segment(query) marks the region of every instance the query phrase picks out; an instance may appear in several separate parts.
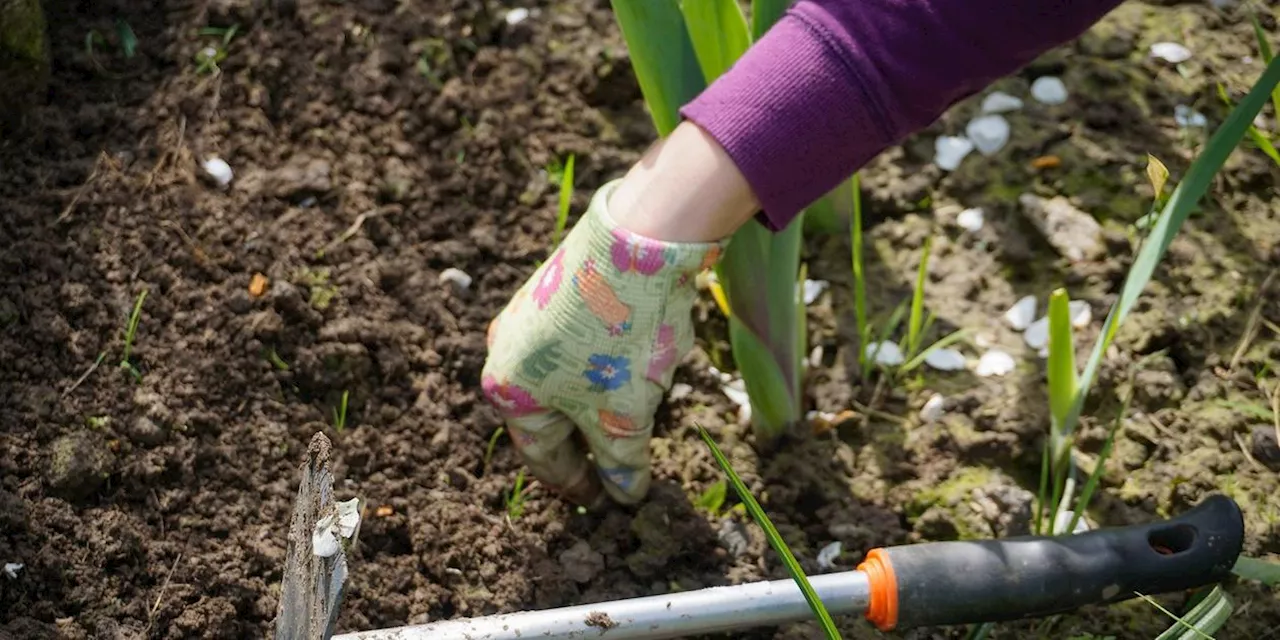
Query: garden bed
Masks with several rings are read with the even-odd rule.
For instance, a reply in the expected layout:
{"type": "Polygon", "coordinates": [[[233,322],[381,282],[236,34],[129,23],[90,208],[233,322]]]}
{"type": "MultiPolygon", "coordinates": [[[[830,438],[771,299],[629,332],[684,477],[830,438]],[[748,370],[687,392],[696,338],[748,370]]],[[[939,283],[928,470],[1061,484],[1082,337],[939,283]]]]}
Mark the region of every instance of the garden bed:
{"type": "MultiPolygon", "coordinates": [[[[872,311],[882,317],[908,295],[925,237],[935,236],[926,296],[941,331],[963,326],[1018,357],[1018,370],[998,379],[929,371],[877,390],[858,381],[847,237],[814,235],[806,244],[810,275],[833,285],[811,308],[812,340],[825,354],[811,376],[812,410],[858,414],[760,461],[709,366],[727,353],[719,311],[701,303],[700,347],[680,369],[676,381],[692,388],[659,414],[654,495],[640,507],[582,516],[534,485],[520,518],[508,519],[504,498],[521,465],[503,437],[486,467],[486,446],[501,422],[478,394],[486,324],[547,252],[558,197],[547,168],[576,153],[575,218],[596,186],[624,171],[653,138],[613,17],[604,0],[541,1],[523,21],[508,23],[504,3],[466,0],[114,3],[48,2],[54,70],[51,97],[27,136],[0,144],[0,563],[22,563],[16,578],[0,577],[0,638],[239,638],[268,636],[275,611],[297,466],[314,431],[327,431],[334,442],[339,493],[369,504],[339,629],[347,631],[619,598],[786,576],[757,529],[737,514],[711,516],[692,505],[721,476],[693,425],[712,430],[809,572],[821,547],[842,542],[838,566],[849,568],[871,547],[920,540],[1017,534],[1035,487],[1048,420],[1042,362],[999,317],[1017,298],[1062,286],[1092,305],[1095,323],[1080,333],[1084,353],[1117,292],[1132,254],[1129,226],[1147,212],[1146,153],[1156,154],[1179,177],[1207,132],[1174,124],[1174,105],[1190,104],[1216,125],[1225,114],[1213,82],[1241,91],[1261,72],[1247,20],[1221,17],[1206,3],[1128,3],[1086,36],[996,86],[1028,102],[1012,116],[1013,142],[991,159],[975,154],[950,175],[932,165],[934,137],[962,131],[980,96],[874,162],[865,174],[872,311]],[[1069,265],[1018,215],[1017,195],[1065,195],[1106,224],[1109,258],[1069,265]],[[1060,108],[1026,98],[1031,78],[1060,73],[1072,97],[1060,108]],[[1182,41],[1195,52],[1180,72],[1146,54],[1155,40],[1182,41]],[[120,368],[129,313],[147,290],[131,358],[139,378],[120,368]],[[218,73],[202,72],[197,55],[236,24],[218,73]],[[225,158],[236,177],[225,191],[202,179],[201,160],[225,158]],[[986,210],[986,225],[976,234],[957,229],[954,212],[977,205],[986,210]],[[935,391],[947,396],[943,420],[923,424],[918,410],[935,391]],[[117,46],[117,18],[137,35],[134,57],[117,46]],[[450,267],[475,278],[467,290],[438,279],[450,267]],[[344,430],[333,429],[333,412],[346,392],[351,400],[344,430]],[[1033,169],[1034,157],[1058,156],[1057,167],[1033,169]]],[[[1258,291],[1280,262],[1280,171],[1247,146],[1236,152],[1123,330],[1081,426],[1083,462],[1097,452],[1133,380],[1133,402],[1090,518],[1114,526],[1178,514],[1212,492],[1228,492],[1245,510],[1248,554],[1280,553],[1280,459],[1268,410],[1280,345],[1265,323],[1249,338],[1250,316],[1280,321],[1276,290],[1258,291]]],[[[1137,601],[1064,617],[1049,634],[1153,638],[1169,624],[1155,608],[1137,601]]],[[[1261,638],[1280,624],[1280,601],[1256,584],[1231,585],[1238,612],[1218,637],[1261,638]]],[[[816,627],[800,625],[733,635],[739,638],[815,638],[816,627]]],[[[842,620],[846,638],[881,637],[863,620],[842,620]]],[[[995,637],[1035,637],[1032,625],[1003,625],[995,637]]],[[[962,637],[962,629],[910,632],[899,637],[962,637]]]]}

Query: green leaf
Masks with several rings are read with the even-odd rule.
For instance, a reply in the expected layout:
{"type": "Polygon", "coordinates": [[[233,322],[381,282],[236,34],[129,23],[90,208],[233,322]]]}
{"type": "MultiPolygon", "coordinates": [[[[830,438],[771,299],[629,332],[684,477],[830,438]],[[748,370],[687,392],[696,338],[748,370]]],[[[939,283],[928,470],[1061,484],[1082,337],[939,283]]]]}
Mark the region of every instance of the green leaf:
{"type": "Polygon", "coordinates": [[[1094,468],[1081,491],[1076,503],[1071,520],[1066,528],[1066,532],[1074,532],[1077,525],[1088,508],[1105,471],[1105,465],[1113,450],[1116,435],[1128,412],[1133,396],[1131,379],[1131,389],[1110,428],[1102,448],[1097,457],[1094,468]]]}
{"type": "Polygon", "coordinates": [[[552,247],[558,246],[563,233],[566,227],[573,192],[574,170],[576,155],[570,154],[561,174],[557,217],[552,239],[552,247]]]}
{"type": "Polygon", "coordinates": [[[687,31],[684,19],[676,0],[611,0],[615,15],[626,42],[631,63],[659,136],[666,136],[679,124],[678,109],[695,97],[706,85],[687,31]]]}
{"type": "Polygon", "coordinates": [[[925,241],[922,254],[918,268],[910,309],[907,342],[905,352],[908,357],[916,355],[922,335],[924,293],[924,289],[927,276],[927,269],[933,236],[929,236],[925,241]]]}
{"type": "Polygon", "coordinates": [[[1048,390],[1050,406],[1053,438],[1055,445],[1055,456],[1060,454],[1060,448],[1064,435],[1062,431],[1064,422],[1069,413],[1077,392],[1077,375],[1074,352],[1074,341],[1069,308],[1069,298],[1065,289],[1057,289],[1051,295],[1048,308],[1049,329],[1048,390]]]}
{"type": "Polygon", "coordinates": [[[752,41],[758,41],[783,15],[790,4],[792,0],[753,0],[751,13],[752,23],[752,41]]]}
{"type": "Polygon", "coordinates": [[[703,510],[714,516],[718,515],[725,501],[727,489],[725,481],[721,479],[709,486],[704,492],[700,494],[695,502],[695,507],[703,510]]]}
{"type": "Polygon", "coordinates": [[[135,34],[130,25],[122,19],[117,19],[116,24],[117,33],[120,43],[121,49],[126,58],[131,58],[135,55],[137,44],[137,39],[135,34]]]}
{"type": "Polygon", "coordinates": [[[729,328],[731,347],[752,406],[753,422],[766,438],[772,439],[782,434],[794,421],[797,410],[791,394],[787,378],[765,344],[735,316],[729,318],[729,328]]]}
{"type": "Polygon", "coordinates": [[[736,0],[680,0],[680,7],[686,22],[690,38],[705,80],[709,84],[726,71],[748,48],[750,41],[746,19],[736,0]]]}
{"type": "Polygon", "coordinates": [[[1232,570],[1239,578],[1258,581],[1268,586],[1273,587],[1280,584],[1280,564],[1265,561],[1241,555],[1232,570]]]}
{"type": "Polygon", "coordinates": [[[1143,594],[1137,594],[1143,599],[1176,621],[1168,630],[1158,636],[1155,640],[1213,640],[1212,634],[1218,631],[1230,616],[1233,610],[1233,605],[1220,586],[1215,586],[1211,592],[1188,612],[1185,616],[1179,617],[1166,609],[1153,599],[1143,594]]]}
{"type": "MultiPolygon", "coordinates": [[[[1270,65],[1274,58],[1272,50],[1266,33],[1256,14],[1250,10],[1250,19],[1252,24],[1259,49],[1260,55],[1264,64],[1270,65]]],[[[1276,118],[1280,123],[1280,85],[1272,88],[1271,95],[1276,118]]]]}
{"type": "Polygon", "coordinates": [[[785,541],[778,532],[771,521],[727,460],[707,431],[700,426],[697,426],[700,435],[711,451],[714,458],[726,475],[750,515],[763,530],[770,544],[782,560],[787,570],[800,589],[823,629],[828,639],[838,640],[840,636],[830,615],[812,587],[802,569],[785,541]]]}
{"type": "Polygon", "coordinates": [[[862,213],[860,182],[860,173],[855,173],[850,181],[852,197],[852,221],[850,227],[852,254],[852,270],[854,289],[855,317],[858,340],[858,359],[864,379],[870,374],[870,360],[866,352],[870,337],[870,328],[868,324],[866,302],[866,287],[864,271],[862,213]]]}
{"type": "Polygon", "coordinates": [[[1102,360],[1121,325],[1150,280],[1173,239],[1231,153],[1240,142],[1256,115],[1267,101],[1272,89],[1280,83],[1280,63],[1273,59],[1252,89],[1215,132],[1202,151],[1192,163],[1183,181],[1175,188],[1150,232],[1149,241],[1145,242],[1131,267],[1118,299],[1109,314],[1079,381],[1077,395],[1063,424],[1062,432],[1068,434],[1073,431],[1102,360]]]}

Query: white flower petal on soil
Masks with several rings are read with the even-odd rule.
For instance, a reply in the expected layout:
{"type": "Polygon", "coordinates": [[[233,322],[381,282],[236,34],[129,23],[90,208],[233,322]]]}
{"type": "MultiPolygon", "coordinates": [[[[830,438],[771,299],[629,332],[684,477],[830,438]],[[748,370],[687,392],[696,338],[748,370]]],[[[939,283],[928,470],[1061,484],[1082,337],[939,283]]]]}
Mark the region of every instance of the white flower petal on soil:
{"type": "Polygon", "coordinates": [[[865,350],[866,356],[870,358],[874,358],[874,363],[886,366],[896,366],[904,363],[904,356],[901,350],[897,344],[889,341],[869,343],[865,350]]]}
{"type": "Polygon", "coordinates": [[[216,157],[212,157],[202,162],[202,167],[206,174],[220,187],[225,187],[230,183],[233,178],[233,172],[229,164],[220,158],[216,157]]]}
{"type": "Polygon", "coordinates": [[[1029,325],[1023,335],[1024,342],[1032,349],[1038,350],[1046,347],[1048,343],[1049,333],[1049,318],[1046,316],[1035,321],[1029,325]]]}
{"type": "Polygon", "coordinates": [[[982,377],[1002,376],[1014,370],[1016,363],[1011,355],[1001,350],[991,350],[982,355],[975,369],[975,374],[982,377]]]}
{"type": "Polygon", "coordinates": [[[506,13],[505,20],[508,25],[516,25],[528,18],[530,14],[529,8],[514,8],[506,13]]]}
{"type": "Polygon", "coordinates": [[[674,383],[670,389],[669,394],[669,399],[673,401],[677,401],[689,396],[693,392],[693,387],[685,383],[674,383]]]}
{"type": "Polygon", "coordinates": [[[822,570],[831,570],[835,568],[834,560],[842,553],[842,544],[839,540],[827,545],[820,550],[817,556],[817,561],[818,567],[822,570]]]}
{"type": "Polygon", "coordinates": [[[1030,90],[1033,97],[1039,102],[1050,105],[1058,105],[1066,102],[1068,95],[1067,89],[1061,79],[1053,76],[1043,76],[1036,79],[1032,84],[1030,90]]]}
{"type": "Polygon", "coordinates": [[[440,282],[449,282],[464,290],[469,289],[473,281],[470,275],[459,269],[451,267],[445,269],[439,274],[438,278],[440,282]]]}
{"type": "Polygon", "coordinates": [[[974,143],[966,137],[950,136],[941,136],[935,140],[935,164],[940,168],[946,171],[954,171],[965,157],[974,149],[974,143]]]}
{"type": "Polygon", "coordinates": [[[1015,96],[999,91],[995,91],[984,98],[980,108],[983,113],[1001,113],[1018,110],[1023,107],[1023,101],[1015,96]]]}
{"type": "Polygon", "coordinates": [[[1037,356],[1041,359],[1048,359],[1050,353],[1048,347],[1046,346],[1037,351],[1037,356]]]}
{"type": "Polygon", "coordinates": [[[966,135],[978,151],[985,156],[991,156],[1005,146],[1010,137],[1010,126],[1007,120],[1002,116],[993,114],[979,117],[969,122],[966,128],[966,135]]]}
{"type": "Polygon", "coordinates": [[[1207,118],[1201,113],[1183,104],[1179,104],[1175,106],[1174,120],[1179,126],[1189,128],[1202,128],[1207,126],[1207,118]]]}
{"type": "Polygon", "coordinates": [[[1013,328],[1018,331],[1026,330],[1034,320],[1037,306],[1036,296],[1028,295],[1020,299],[1006,311],[1002,319],[1013,328]]]}
{"type": "Polygon", "coordinates": [[[1081,328],[1089,325],[1092,319],[1092,309],[1088,302],[1081,300],[1071,300],[1068,305],[1071,324],[1074,328],[1081,328]]]}
{"type": "Polygon", "coordinates": [[[829,286],[829,281],[813,280],[806,279],[803,284],[803,300],[806,305],[812,304],[829,286]]]}
{"type": "Polygon", "coordinates": [[[1158,42],[1151,45],[1150,50],[1151,56],[1162,59],[1173,64],[1179,64],[1191,58],[1192,52],[1186,47],[1178,43],[1170,42],[1158,42]]]}
{"type": "Polygon", "coordinates": [[[6,576],[11,579],[18,579],[18,573],[26,566],[22,563],[14,563],[10,562],[4,564],[3,569],[6,576]]]}
{"type": "Polygon", "coordinates": [[[941,371],[954,371],[964,369],[967,362],[963,354],[958,350],[946,348],[932,350],[925,358],[925,363],[932,368],[941,371]]]}
{"type": "Polygon", "coordinates": [[[982,229],[984,225],[984,210],[980,208],[969,208],[959,213],[956,219],[957,225],[966,230],[972,233],[976,233],[982,229]]]}
{"type": "Polygon", "coordinates": [[[923,422],[928,423],[934,422],[941,419],[944,414],[945,397],[938,393],[934,393],[926,402],[920,410],[919,415],[923,422]]]}

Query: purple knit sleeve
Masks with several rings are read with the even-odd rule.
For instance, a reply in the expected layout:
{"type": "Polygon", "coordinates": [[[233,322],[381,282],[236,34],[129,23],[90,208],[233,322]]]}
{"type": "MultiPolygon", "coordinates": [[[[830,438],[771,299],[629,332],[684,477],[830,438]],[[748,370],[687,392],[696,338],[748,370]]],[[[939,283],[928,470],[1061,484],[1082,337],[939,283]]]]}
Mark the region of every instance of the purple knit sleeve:
{"type": "Polygon", "coordinates": [[[784,227],[800,212],[882,151],[930,124],[952,104],[1025,65],[1045,51],[1077,37],[1122,0],[799,0],[736,64],[681,111],[682,115],[708,131],[726,150],[750,184],[763,209],[762,222],[776,231],[784,227]]]}

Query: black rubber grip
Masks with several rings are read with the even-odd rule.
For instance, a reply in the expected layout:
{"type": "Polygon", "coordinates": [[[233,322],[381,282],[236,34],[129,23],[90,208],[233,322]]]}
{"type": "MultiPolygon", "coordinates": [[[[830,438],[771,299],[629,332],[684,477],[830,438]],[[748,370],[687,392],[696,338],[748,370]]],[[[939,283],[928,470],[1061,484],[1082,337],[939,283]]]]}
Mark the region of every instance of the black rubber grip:
{"type": "Polygon", "coordinates": [[[1091,531],[1075,535],[1050,537],[1026,536],[1000,540],[939,542],[885,548],[897,584],[898,628],[1005,621],[1063,613],[1085,605],[1114,602],[1136,597],[1136,592],[1150,595],[1194,588],[1221,581],[1229,575],[1241,551],[1244,534],[1243,516],[1237,504],[1223,495],[1213,495],[1179,517],[1154,523],[1091,531]]]}

